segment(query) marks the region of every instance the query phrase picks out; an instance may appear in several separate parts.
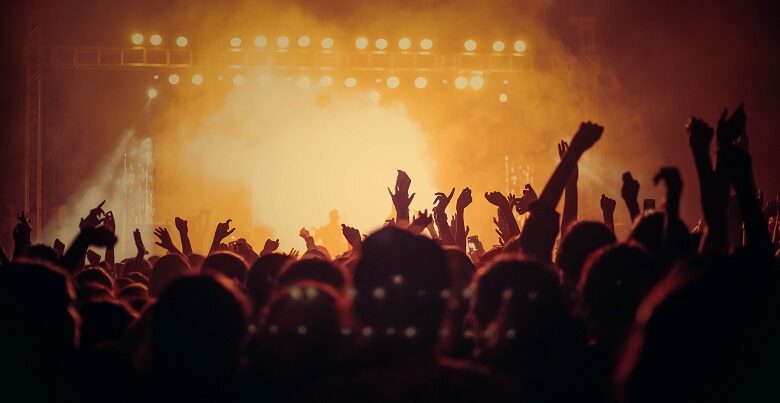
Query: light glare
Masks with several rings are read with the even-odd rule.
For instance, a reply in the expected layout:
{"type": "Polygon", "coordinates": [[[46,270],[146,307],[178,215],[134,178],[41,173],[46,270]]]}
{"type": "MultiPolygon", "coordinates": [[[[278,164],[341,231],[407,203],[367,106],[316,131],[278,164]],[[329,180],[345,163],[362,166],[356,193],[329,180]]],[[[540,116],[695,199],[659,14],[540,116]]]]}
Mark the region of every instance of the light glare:
{"type": "Polygon", "coordinates": [[[503,103],[506,103],[508,101],[508,97],[505,93],[501,93],[499,96],[499,101],[503,103]]]}
{"type": "Polygon", "coordinates": [[[376,40],[375,45],[377,49],[382,50],[386,49],[388,45],[388,43],[386,39],[381,38],[376,40]]]}
{"type": "Polygon", "coordinates": [[[425,50],[429,50],[432,48],[433,44],[432,40],[426,38],[420,41],[420,45],[421,49],[425,50]]]}
{"type": "Polygon", "coordinates": [[[176,43],[178,47],[184,47],[188,44],[188,40],[187,38],[183,36],[180,36],[176,38],[176,43]]]}
{"type": "Polygon", "coordinates": [[[200,74],[196,74],[192,76],[192,83],[197,86],[201,85],[203,83],[204,79],[204,77],[200,74]]]}
{"type": "Polygon", "coordinates": [[[161,36],[156,34],[155,34],[150,37],[150,42],[151,44],[156,46],[161,44],[162,40],[161,36]]]}
{"type": "Polygon", "coordinates": [[[504,42],[500,41],[495,41],[492,46],[493,50],[496,52],[501,52],[505,49],[505,45],[504,42]]]}
{"type": "Polygon", "coordinates": [[[302,76],[298,78],[297,83],[298,87],[302,89],[305,89],[310,87],[311,83],[311,79],[307,76],[302,76]]]}
{"type": "Polygon", "coordinates": [[[411,41],[409,38],[405,37],[399,40],[399,48],[403,50],[408,50],[411,46],[411,41]]]}
{"type": "Polygon", "coordinates": [[[525,51],[526,49],[526,45],[524,41],[519,40],[514,43],[514,48],[515,52],[521,53],[525,51]]]}
{"type": "Polygon", "coordinates": [[[303,48],[308,47],[310,44],[310,38],[307,36],[303,36],[298,39],[298,45],[303,48]]]}
{"type": "Polygon", "coordinates": [[[323,38],[321,42],[321,46],[325,49],[330,49],[333,47],[334,43],[333,39],[331,38],[329,38],[325,37],[327,38],[323,38]]]}
{"type": "Polygon", "coordinates": [[[290,43],[290,41],[288,37],[286,36],[281,36],[277,39],[277,43],[276,41],[278,47],[284,49],[288,47],[290,43]]]}
{"type": "Polygon", "coordinates": [[[136,33],[131,36],[131,40],[134,45],[140,45],[142,44],[144,39],[143,35],[139,33],[136,33]]]}
{"type": "Polygon", "coordinates": [[[147,95],[149,99],[153,99],[157,97],[158,93],[158,91],[154,88],[149,88],[147,91],[147,95]]]}
{"type": "Polygon", "coordinates": [[[326,88],[331,86],[333,83],[333,78],[329,76],[324,76],[319,79],[320,86],[321,86],[326,88]]]}
{"type": "Polygon", "coordinates": [[[386,83],[388,87],[393,89],[398,87],[400,84],[400,80],[397,76],[391,76],[387,78],[386,83]]]}
{"type": "Polygon", "coordinates": [[[465,89],[468,85],[469,84],[468,79],[462,76],[460,76],[455,79],[454,83],[456,88],[460,90],[465,89]]]}
{"type": "Polygon", "coordinates": [[[355,78],[351,77],[345,79],[344,84],[346,87],[351,88],[355,87],[357,85],[357,81],[355,78]]]}
{"type": "Polygon", "coordinates": [[[464,43],[464,49],[469,52],[472,52],[476,50],[477,46],[477,45],[476,41],[469,39],[471,40],[466,40],[464,43]]]}
{"type": "Polygon", "coordinates": [[[170,84],[175,85],[179,83],[180,79],[179,75],[174,73],[174,74],[169,75],[168,80],[170,84]]]}
{"type": "Polygon", "coordinates": [[[235,37],[230,40],[230,45],[233,47],[237,47],[241,46],[242,41],[240,38],[236,37],[235,37]]]}
{"type": "Polygon", "coordinates": [[[484,85],[484,79],[482,76],[478,75],[473,75],[470,80],[470,84],[471,88],[476,90],[481,89],[484,85]]]}
{"type": "Polygon", "coordinates": [[[365,49],[368,45],[368,39],[365,37],[358,37],[355,42],[355,46],[359,49],[365,49]]]}
{"type": "Polygon", "coordinates": [[[426,78],[424,77],[417,77],[414,82],[416,87],[421,89],[426,87],[428,82],[426,78]]]}
{"type": "Polygon", "coordinates": [[[257,36],[254,40],[254,42],[255,46],[259,48],[263,48],[267,46],[267,39],[266,37],[261,35],[262,36],[257,36]]]}
{"type": "Polygon", "coordinates": [[[244,76],[242,75],[237,75],[233,77],[233,84],[237,86],[241,86],[245,84],[246,80],[244,76]]]}

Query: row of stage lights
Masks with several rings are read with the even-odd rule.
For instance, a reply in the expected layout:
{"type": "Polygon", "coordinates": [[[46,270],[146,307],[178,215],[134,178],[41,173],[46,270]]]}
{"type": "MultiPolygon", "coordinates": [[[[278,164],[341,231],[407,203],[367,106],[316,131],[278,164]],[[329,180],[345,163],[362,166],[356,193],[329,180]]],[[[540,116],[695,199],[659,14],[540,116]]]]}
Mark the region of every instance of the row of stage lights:
{"type": "MultiPolygon", "coordinates": [[[[286,49],[290,47],[291,43],[291,39],[286,36],[280,36],[275,40],[276,46],[280,49],[286,49]]],[[[262,35],[254,38],[254,43],[255,47],[262,49],[269,45],[269,39],[262,35]]],[[[478,48],[477,40],[469,39],[464,42],[463,48],[467,52],[475,52],[478,48]]],[[[374,41],[374,47],[378,50],[383,51],[387,49],[390,45],[388,40],[383,38],[379,38],[374,41]]],[[[364,50],[369,47],[369,39],[365,37],[358,37],[354,44],[357,49],[364,50]]],[[[407,36],[398,40],[398,47],[402,50],[409,50],[412,46],[412,41],[407,36]]],[[[522,53],[526,51],[527,47],[525,42],[521,40],[516,40],[513,44],[513,50],[517,53],[522,53]]],[[[426,38],[419,41],[419,48],[425,51],[433,49],[433,40],[426,38]]],[[[301,48],[308,48],[311,44],[311,38],[307,36],[302,36],[297,39],[297,45],[301,48]]],[[[320,45],[324,50],[332,49],[334,45],[334,39],[327,37],[320,40],[320,45]]],[[[497,40],[492,43],[492,51],[498,53],[502,52],[506,49],[506,45],[503,41],[497,40]]],[[[135,45],[139,46],[144,44],[145,37],[140,33],[136,33],[131,36],[131,42],[135,45]]],[[[240,37],[235,37],[229,40],[230,47],[237,49],[242,47],[243,41],[240,37]]],[[[149,36],[149,43],[154,46],[158,46],[162,44],[162,37],[157,34],[149,36]]],[[[186,47],[190,41],[185,36],[180,36],[175,39],[176,46],[181,47],[186,47]]]]}
{"type": "MultiPolygon", "coordinates": [[[[484,87],[485,81],[483,75],[472,75],[471,77],[461,76],[456,77],[452,82],[455,88],[461,90],[468,88],[478,90],[484,87]]],[[[312,78],[304,75],[297,78],[296,83],[299,88],[304,89],[311,87],[313,83],[312,78]]],[[[320,87],[327,88],[332,86],[335,82],[334,77],[327,75],[319,77],[318,83],[320,87]]],[[[396,76],[390,76],[384,80],[388,88],[394,89],[401,86],[401,79],[396,76]]],[[[425,88],[429,85],[429,81],[426,77],[418,76],[413,81],[414,86],[419,89],[425,88]]],[[[232,77],[232,83],[236,86],[241,86],[247,83],[247,79],[244,75],[238,74],[232,77]]],[[[195,74],[190,77],[192,84],[199,86],[203,84],[206,78],[201,74],[195,74]]],[[[176,73],[171,73],[167,79],[168,83],[172,85],[176,85],[180,83],[182,79],[180,75],[176,73]]],[[[358,83],[357,78],[353,77],[348,77],[344,79],[343,85],[348,88],[356,87],[358,83]]],[[[271,76],[267,75],[262,75],[257,78],[257,83],[262,86],[268,86],[271,82],[271,76]]],[[[449,84],[449,80],[445,79],[440,82],[445,85],[449,84]]],[[[382,84],[382,79],[378,78],[374,80],[378,84],[382,84]]],[[[503,85],[509,85],[509,80],[503,80],[503,85]]],[[[219,80],[225,79],[220,75],[219,80]]],[[[287,81],[292,81],[291,76],[287,81]]],[[[160,76],[155,76],[156,80],[160,76]]]]}

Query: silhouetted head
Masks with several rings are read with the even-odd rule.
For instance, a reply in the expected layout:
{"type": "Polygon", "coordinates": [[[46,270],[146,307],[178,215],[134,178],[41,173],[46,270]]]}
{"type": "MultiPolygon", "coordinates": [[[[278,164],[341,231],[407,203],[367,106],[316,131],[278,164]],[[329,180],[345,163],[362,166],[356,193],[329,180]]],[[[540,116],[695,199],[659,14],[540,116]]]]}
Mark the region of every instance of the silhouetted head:
{"type": "Polygon", "coordinates": [[[362,327],[360,333],[365,337],[382,338],[390,329],[398,335],[394,339],[425,349],[430,348],[437,337],[449,293],[449,276],[445,255],[437,243],[425,237],[413,235],[407,231],[392,227],[386,227],[371,235],[362,243],[361,256],[354,273],[354,286],[356,290],[354,301],[354,311],[362,327]]]}
{"type": "Polygon", "coordinates": [[[255,311],[259,310],[267,301],[276,283],[276,279],[279,273],[284,266],[293,261],[292,257],[283,254],[273,253],[261,257],[254,263],[247,273],[246,284],[247,291],[252,301],[255,311]]]}
{"type": "Polygon", "coordinates": [[[660,211],[652,211],[640,217],[634,225],[629,236],[629,240],[636,242],[643,246],[653,255],[658,255],[663,245],[664,233],[664,213],[660,211]]]}
{"type": "Polygon", "coordinates": [[[85,352],[91,351],[103,343],[114,343],[119,342],[130,324],[137,316],[131,308],[123,303],[112,301],[97,301],[87,303],[78,308],[82,319],[81,336],[81,350],[85,352]]]}
{"type": "Polygon", "coordinates": [[[226,251],[220,251],[212,254],[205,259],[202,265],[202,270],[204,273],[210,271],[217,272],[234,281],[238,284],[243,284],[246,277],[247,269],[247,264],[240,256],[232,252],[226,251]]]}
{"type": "Polygon", "coordinates": [[[134,282],[148,286],[149,284],[149,278],[147,277],[143,274],[139,272],[133,272],[128,274],[127,273],[127,277],[133,280],[134,282]]]}
{"type": "Polygon", "coordinates": [[[616,343],[620,343],[633,323],[637,308],[658,277],[657,271],[649,254],[642,248],[625,244],[618,244],[603,248],[591,255],[582,273],[579,289],[585,314],[594,328],[594,334],[598,342],[615,347],[616,343]]]}
{"type": "Polygon", "coordinates": [[[331,256],[328,250],[324,246],[318,245],[314,249],[309,249],[301,256],[301,260],[313,258],[318,259],[329,261],[331,260],[331,256]]]}
{"type": "Polygon", "coordinates": [[[188,261],[182,256],[178,254],[169,254],[158,259],[154,266],[150,283],[149,290],[152,296],[156,296],[172,281],[180,277],[186,276],[191,271],[188,261]]]}
{"type": "Polygon", "coordinates": [[[170,283],[160,294],[152,314],[150,334],[150,348],[154,378],[158,388],[168,393],[211,396],[223,392],[223,388],[236,374],[247,329],[247,319],[249,304],[233,282],[216,273],[210,276],[195,276],[179,278],[170,283]]]}
{"type": "Polygon", "coordinates": [[[589,255],[598,249],[616,242],[615,234],[603,223],[592,221],[577,222],[570,226],[568,231],[560,243],[556,264],[563,271],[564,283],[568,288],[573,290],[579,282],[581,273],[584,265],[589,255]]]}
{"type": "Polygon", "coordinates": [[[30,247],[25,255],[28,258],[34,260],[40,260],[51,263],[56,265],[60,263],[56,251],[52,247],[42,244],[37,244],[30,247]]]}
{"type": "Polygon", "coordinates": [[[112,292],[114,288],[114,282],[112,278],[103,268],[95,267],[89,267],[77,273],[74,279],[77,286],[82,287],[92,283],[95,283],[103,286],[112,292]]]}
{"type": "Polygon", "coordinates": [[[125,286],[121,288],[117,295],[118,298],[124,301],[129,301],[138,298],[149,299],[149,289],[145,285],[137,283],[133,283],[125,286]]]}
{"type": "Polygon", "coordinates": [[[316,281],[330,286],[342,293],[347,285],[346,274],[343,269],[327,261],[319,259],[304,259],[285,266],[279,274],[276,282],[278,287],[286,287],[300,281],[309,280],[316,281]]]}
{"type": "Polygon", "coordinates": [[[194,253],[187,256],[187,258],[190,264],[191,269],[195,271],[195,272],[199,272],[205,259],[205,256],[198,254],[194,254],[194,253]]]}

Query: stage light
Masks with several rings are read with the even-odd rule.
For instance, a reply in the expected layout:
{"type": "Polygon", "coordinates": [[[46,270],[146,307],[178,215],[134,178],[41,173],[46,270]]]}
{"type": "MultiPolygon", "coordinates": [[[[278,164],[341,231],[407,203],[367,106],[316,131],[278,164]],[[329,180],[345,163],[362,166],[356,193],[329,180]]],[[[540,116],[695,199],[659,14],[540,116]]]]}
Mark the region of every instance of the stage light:
{"type": "Polygon", "coordinates": [[[380,99],[381,95],[379,92],[375,91],[371,91],[369,94],[369,99],[374,102],[378,102],[380,99]]]}
{"type": "Polygon", "coordinates": [[[136,33],[131,36],[131,40],[134,45],[140,45],[142,44],[144,39],[143,35],[139,33],[136,33]]]}
{"type": "Polygon", "coordinates": [[[307,36],[303,36],[298,39],[298,45],[303,48],[308,47],[310,44],[310,38],[307,36]]]}
{"type": "Polygon", "coordinates": [[[505,85],[509,85],[509,80],[505,79],[503,81],[504,86],[505,85]]]}
{"type": "Polygon", "coordinates": [[[155,46],[157,46],[161,44],[162,40],[161,36],[156,34],[155,34],[150,37],[150,43],[155,46]]]}
{"type": "Polygon", "coordinates": [[[288,47],[290,43],[290,41],[288,37],[286,36],[280,36],[277,40],[276,42],[278,47],[283,49],[288,47]]]}
{"type": "Polygon", "coordinates": [[[508,96],[506,94],[502,93],[498,96],[500,102],[505,103],[508,101],[508,96]]]}
{"type": "Polygon", "coordinates": [[[420,41],[420,45],[421,49],[425,50],[429,50],[432,48],[433,44],[432,40],[426,38],[420,41]]]}
{"type": "Polygon", "coordinates": [[[514,48],[515,52],[521,53],[525,51],[526,49],[526,45],[524,41],[519,40],[514,43],[514,48]]]}
{"type": "Polygon", "coordinates": [[[500,41],[495,41],[492,46],[493,50],[496,52],[501,52],[505,49],[505,45],[504,42],[500,41]]]}
{"type": "Polygon", "coordinates": [[[359,49],[365,49],[368,45],[368,39],[365,37],[358,37],[355,42],[355,46],[359,49]]]}
{"type": "Polygon", "coordinates": [[[398,77],[394,76],[391,76],[387,78],[386,82],[388,87],[393,89],[398,87],[400,84],[400,80],[398,77]]]}
{"type": "Polygon", "coordinates": [[[153,99],[157,97],[158,95],[158,91],[154,88],[149,88],[147,91],[147,95],[149,99],[153,99]]]}
{"type": "Polygon", "coordinates": [[[454,84],[456,88],[461,90],[466,88],[469,84],[467,79],[462,76],[460,76],[455,79],[454,84]]]}
{"type": "Polygon", "coordinates": [[[255,36],[254,43],[257,48],[265,48],[267,45],[267,39],[266,37],[261,35],[256,37],[255,36]]]}
{"type": "Polygon", "coordinates": [[[258,77],[257,81],[260,86],[266,86],[270,85],[271,81],[271,77],[269,75],[265,74],[263,74],[258,77]]]}
{"type": "Polygon", "coordinates": [[[405,37],[400,39],[398,44],[400,49],[404,50],[408,50],[411,46],[411,41],[409,38],[405,37]]]}
{"type": "Polygon", "coordinates": [[[375,81],[377,84],[381,84],[382,83],[382,79],[380,78],[376,78],[375,81]]]}
{"type": "Polygon", "coordinates": [[[377,49],[382,50],[386,49],[388,45],[388,43],[386,39],[380,38],[375,41],[375,45],[377,49]]]}
{"type": "Polygon", "coordinates": [[[176,42],[177,46],[181,47],[185,47],[188,43],[188,39],[187,38],[183,36],[180,36],[176,38],[176,42]]]}
{"type": "Polygon", "coordinates": [[[330,87],[333,83],[333,78],[329,76],[322,76],[319,81],[320,86],[325,87],[325,88],[330,87]]]}
{"type": "Polygon", "coordinates": [[[471,88],[476,90],[481,89],[484,85],[484,78],[479,75],[475,75],[471,77],[469,84],[470,84],[471,88]]]}
{"type": "Polygon", "coordinates": [[[192,83],[197,86],[201,85],[203,83],[204,79],[204,77],[200,74],[196,74],[192,76],[192,83]]]}
{"type": "Polygon", "coordinates": [[[416,87],[421,89],[426,87],[428,82],[426,78],[424,77],[417,77],[414,82],[416,87]]]}
{"type": "Polygon", "coordinates": [[[321,44],[322,48],[326,49],[330,49],[332,48],[334,44],[334,40],[331,38],[330,38],[327,37],[322,39],[321,44]]]}
{"type": "Polygon", "coordinates": [[[477,44],[476,41],[469,39],[464,42],[464,49],[469,52],[473,52],[477,48],[477,44]]]}
{"type": "Polygon", "coordinates": [[[246,80],[244,76],[242,75],[235,75],[233,78],[233,84],[237,86],[241,86],[245,84],[246,80]]]}
{"type": "Polygon", "coordinates": [[[236,37],[235,37],[230,40],[230,46],[236,48],[240,46],[241,46],[242,41],[240,38],[236,37]]]}
{"type": "Polygon", "coordinates": [[[311,83],[311,79],[307,76],[302,76],[298,78],[297,83],[298,87],[302,89],[305,89],[310,87],[311,83]]]}
{"type": "Polygon", "coordinates": [[[175,85],[179,83],[180,79],[179,75],[174,73],[169,75],[168,80],[170,84],[175,85]]]}
{"type": "Polygon", "coordinates": [[[344,84],[346,87],[351,88],[355,87],[357,85],[357,81],[356,79],[352,77],[349,77],[345,79],[344,84]]]}

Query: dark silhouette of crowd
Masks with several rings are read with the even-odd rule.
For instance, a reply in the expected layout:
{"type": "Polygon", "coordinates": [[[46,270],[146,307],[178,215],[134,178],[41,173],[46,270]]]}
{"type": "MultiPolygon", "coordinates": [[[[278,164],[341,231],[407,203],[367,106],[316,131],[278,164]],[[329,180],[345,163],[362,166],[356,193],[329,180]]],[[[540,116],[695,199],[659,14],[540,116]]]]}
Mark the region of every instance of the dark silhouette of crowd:
{"type": "Polygon", "coordinates": [[[139,230],[133,233],[137,254],[119,261],[113,254],[118,235],[113,215],[100,204],[79,221],[79,235],[69,244],[31,245],[31,225],[23,213],[18,216],[12,254],[0,253],[0,358],[3,401],[91,402],[192,401],[210,402],[311,401],[356,402],[739,402],[780,401],[780,309],[778,200],[765,200],[753,178],[743,105],[729,115],[725,110],[715,128],[693,116],[686,129],[697,172],[703,218],[692,230],[679,216],[683,182],[676,167],[660,168],[653,182],[667,191],[660,208],[639,210],[640,183],[626,171],[619,193],[633,226],[626,240],[615,237],[616,189],[604,189],[600,201],[603,220],[578,219],[578,160],[602,138],[602,126],[583,122],[570,141],[557,145],[561,160],[539,194],[528,184],[519,196],[488,192],[484,199],[496,208],[495,223],[500,245],[488,250],[469,230],[463,213],[472,202],[471,189],[464,188],[448,211],[456,191],[436,193],[433,208],[410,216],[412,178],[399,169],[394,189],[387,188],[397,216],[369,236],[342,224],[343,235],[350,249],[335,257],[302,228],[307,250],[279,254],[280,240],[267,240],[259,252],[245,240],[225,242],[234,230],[229,219],[217,225],[210,250],[201,255],[190,246],[187,220],[175,219],[181,250],[165,227],[154,230],[165,256],[149,256],[139,230]],[[563,197],[562,214],[556,210],[563,197]]]}

